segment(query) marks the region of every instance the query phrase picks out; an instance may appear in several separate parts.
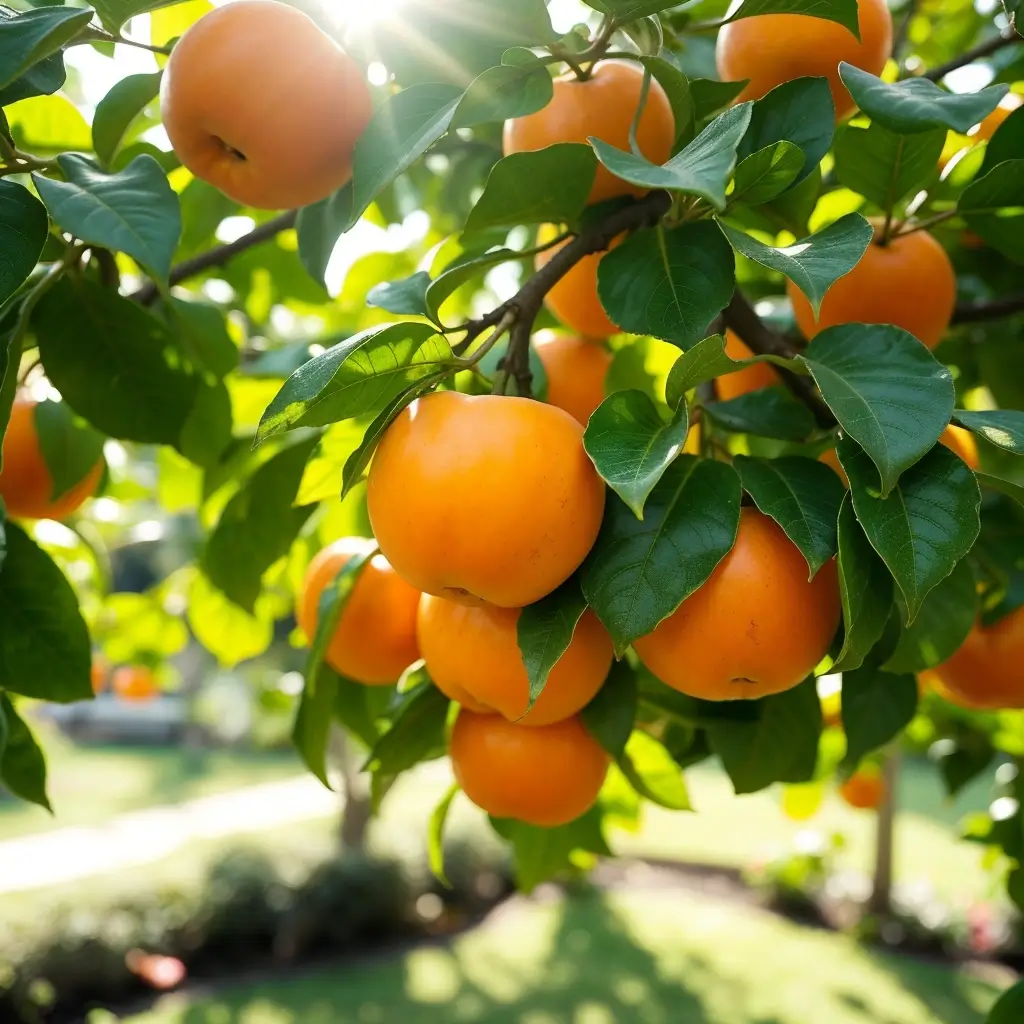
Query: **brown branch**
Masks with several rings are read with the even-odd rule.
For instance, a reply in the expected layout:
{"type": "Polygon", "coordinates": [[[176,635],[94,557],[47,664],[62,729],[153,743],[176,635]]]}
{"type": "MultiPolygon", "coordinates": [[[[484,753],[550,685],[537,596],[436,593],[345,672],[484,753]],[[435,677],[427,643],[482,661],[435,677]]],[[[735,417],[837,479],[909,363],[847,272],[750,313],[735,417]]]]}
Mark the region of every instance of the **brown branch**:
{"type": "MultiPolygon", "coordinates": [[[[232,242],[221,245],[182,262],[171,269],[168,283],[172,286],[212,268],[222,266],[236,256],[257,245],[270,240],[283,231],[294,227],[298,210],[287,211],[264,223],[232,242]]],[[[159,290],[155,283],[149,282],[129,297],[144,305],[149,305],[158,298],[159,290]]]]}
{"type": "Polygon", "coordinates": [[[1024,293],[975,303],[961,303],[957,305],[952,320],[953,324],[977,323],[1011,316],[1018,313],[1024,312],[1024,293]]]}
{"type": "MultiPolygon", "coordinates": [[[[788,358],[794,358],[799,352],[784,336],[765,324],[737,288],[724,312],[725,322],[756,355],[773,355],[788,358]]],[[[828,428],[837,425],[834,416],[822,400],[810,379],[777,366],[777,371],[793,394],[807,405],[819,427],[828,428]]]]}
{"type": "Polygon", "coordinates": [[[939,81],[949,73],[982,58],[989,56],[1008,46],[1024,41],[1012,29],[1006,34],[1001,34],[986,41],[945,63],[926,72],[922,77],[935,81],[939,81]]]}

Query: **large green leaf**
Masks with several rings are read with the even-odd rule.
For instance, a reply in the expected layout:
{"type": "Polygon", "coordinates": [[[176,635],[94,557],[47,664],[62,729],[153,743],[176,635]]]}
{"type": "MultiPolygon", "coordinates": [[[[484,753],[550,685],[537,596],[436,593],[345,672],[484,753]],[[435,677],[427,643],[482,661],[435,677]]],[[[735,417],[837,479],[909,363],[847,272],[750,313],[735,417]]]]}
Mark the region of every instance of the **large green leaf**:
{"type": "Polygon", "coordinates": [[[650,397],[638,390],[625,390],[610,395],[592,415],[584,433],[584,447],[602,478],[642,520],[645,501],[668,467],[682,452],[688,429],[688,417],[685,403],[681,403],[669,422],[664,420],[650,397]]]}
{"type": "Polygon", "coordinates": [[[109,32],[116,33],[127,22],[133,17],[182,2],[182,0],[93,0],[92,5],[95,9],[103,25],[109,32]]]}
{"type": "Polygon", "coordinates": [[[426,301],[426,291],[431,282],[430,274],[421,270],[404,279],[381,283],[370,289],[366,296],[367,305],[383,309],[395,315],[408,316],[429,316],[426,301]]]}
{"type": "Polygon", "coordinates": [[[444,750],[445,728],[450,702],[421,670],[424,679],[402,694],[401,703],[388,731],[383,734],[370,753],[367,763],[374,772],[388,776],[397,774],[414,766],[422,760],[436,758],[444,750]]]}
{"type": "Polygon", "coordinates": [[[376,414],[415,383],[437,372],[439,365],[450,364],[453,357],[448,343],[432,326],[420,323],[406,322],[369,328],[343,341],[308,361],[291,375],[263,414],[256,437],[258,443],[277,433],[300,426],[320,426],[350,418],[376,414]]]}
{"type": "Polygon", "coordinates": [[[162,71],[127,76],[116,83],[98,104],[93,119],[92,128],[93,148],[102,164],[109,166],[131,123],[148,103],[155,99],[159,92],[162,71]]]}
{"type": "Polygon", "coordinates": [[[756,701],[757,719],[752,721],[722,719],[708,724],[708,738],[713,751],[720,758],[737,794],[754,793],[776,782],[796,783],[811,780],[816,767],[821,726],[821,708],[813,676],[791,690],[756,701]]]}
{"type": "Polygon", "coordinates": [[[850,213],[815,234],[787,246],[770,246],[743,232],[726,224],[719,225],[736,251],[762,265],[785,275],[797,285],[810,302],[816,314],[826,293],[833,283],[851,271],[861,259],[873,238],[873,228],[864,217],[857,213],[850,213]]]}
{"type": "Polygon", "coordinates": [[[542,109],[553,99],[553,88],[551,76],[543,65],[500,65],[487,69],[473,81],[458,104],[451,121],[451,128],[462,128],[524,116],[542,109]]]}
{"type": "Polygon", "coordinates": [[[91,21],[92,11],[68,7],[47,7],[16,14],[7,9],[0,12],[0,89],[9,86],[35,65],[57,52],[81,31],[91,21]]]}
{"type": "Polygon", "coordinates": [[[328,666],[322,666],[314,678],[307,680],[302,692],[293,725],[292,736],[293,743],[309,770],[327,787],[331,788],[327,770],[327,752],[339,681],[339,677],[328,666]]]}
{"type": "Polygon", "coordinates": [[[681,769],[661,742],[646,732],[638,730],[632,733],[619,760],[619,766],[629,783],[641,796],[662,807],[672,810],[692,810],[687,787],[681,769]]]}
{"type": "Polygon", "coordinates": [[[217,307],[192,297],[186,299],[173,296],[166,305],[162,304],[157,308],[172,331],[179,335],[189,356],[217,379],[222,379],[238,366],[240,358],[238,347],[229,334],[224,315],[217,307]]]}
{"type": "Polygon", "coordinates": [[[617,759],[621,757],[634,727],[638,705],[637,676],[628,661],[621,660],[614,663],[603,686],[581,713],[586,728],[612,757],[617,759]]]}
{"type": "Polygon", "coordinates": [[[48,231],[48,221],[45,208],[25,187],[10,180],[0,180],[0,251],[3,255],[0,261],[0,306],[10,298],[30,275],[42,250],[48,231]]]}
{"type": "Polygon", "coordinates": [[[603,257],[598,265],[599,297],[610,318],[624,330],[635,334],[650,335],[685,347],[705,337],[710,323],[730,301],[735,285],[735,265],[731,248],[715,223],[698,221],[670,229],[660,227],[639,231],[603,257]]]}
{"type": "Polygon", "coordinates": [[[352,192],[350,184],[317,203],[303,208],[298,212],[296,223],[298,242],[298,254],[303,266],[315,282],[325,287],[325,277],[332,255],[340,237],[348,228],[352,205],[352,192]]]}
{"type": "Polygon", "coordinates": [[[705,403],[704,410],[713,421],[726,430],[793,441],[805,440],[815,430],[815,422],[808,408],[783,387],[769,387],[746,393],[730,400],[705,403]]]}
{"type": "Polygon", "coordinates": [[[45,400],[35,405],[34,422],[40,449],[53,483],[50,498],[57,499],[85,479],[103,457],[104,438],[96,431],[76,418],[64,402],[45,400]]]}
{"type": "Polygon", "coordinates": [[[738,153],[741,159],[747,158],[758,151],[782,141],[798,146],[804,157],[804,162],[794,181],[799,184],[813,173],[831,146],[835,127],[835,109],[827,78],[798,78],[778,86],[754,103],[749,127],[739,146],[738,153]]]}
{"type": "Polygon", "coordinates": [[[604,519],[597,541],[583,565],[581,579],[585,596],[611,635],[618,651],[650,632],[706,581],[734,544],[739,522],[740,484],[737,472],[725,464],[682,455],[668,468],[647,499],[644,520],[638,520],[632,510],[612,494],[608,495],[604,519]]]}
{"type": "Polygon", "coordinates": [[[998,127],[985,146],[982,164],[976,175],[979,179],[1000,163],[1015,159],[1024,159],[1024,111],[1018,106],[998,127]]]}
{"type": "Polygon", "coordinates": [[[51,559],[18,525],[8,522],[5,527],[6,553],[0,578],[0,689],[44,700],[67,702],[91,698],[91,649],[88,631],[79,609],[78,598],[65,576],[51,559]]]}
{"type": "Polygon", "coordinates": [[[1024,412],[1013,410],[1000,410],[977,412],[958,411],[954,413],[953,419],[959,425],[983,437],[989,442],[1015,454],[1024,454],[1024,412]]]}
{"type": "Polygon", "coordinates": [[[269,647],[273,639],[274,627],[273,601],[271,595],[265,594],[257,601],[256,614],[251,615],[232,602],[201,573],[195,572],[188,595],[188,619],[191,630],[202,645],[214,656],[222,667],[230,668],[262,653],[269,647]]]}
{"type": "Polygon", "coordinates": [[[838,554],[837,563],[845,633],[843,646],[833,665],[835,671],[857,670],[881,638],[892,610],[894,583],[886,565],[878,556],[857,520],[851,499],[848,494],[844,498],[838,519],[838,554]]]}
{"type": "Polygon", "coordinates": [[[673,113],[676,139],[689,138],[693,135],[695,108],[689,81],[674,63],[663,57],[647,55],[640,58],[641,62],[663,89],[669,101],[673,113]]]}
{"type": "Polygon", "coordinates": [[[108,175],[83,157],[68,153],[59,157],[58,162],[67,180],[59,181],[34,174],[33,180],[54,221],[64,230],[85,241],[128,254],[158,280],[166,282],[181,230],[181,220],[178,199],[160,165],[150,155],[139,156],[120,172],[108,175]]]}
{"type": "Polygon", "coordinates": [[[24,719],[19,716],[8,696],[0,691],[0,717],[5,723],[6,742],[0,752],[0,782],[17,796],[51,810],[46,791],[47,769],[44,754],[24,719]]]}
{"type": "Polygon", "coordinates": [[[1017,1024],[1024,1014],[1024,980],[1015,985],[1002,995],[990,1012],[985,1024],[1017,1024]]]}
{"type": "Polygon", "coordinates": [[[427,836],[428,862],[432,873],[444,886],[451,888],[444,870],[444,831],[452,802],[460,790],[458,783],[453,782],[432,812],[428,823],[427,836]]]}
{"type": "Polygon", "coordinates": [[[905,79],[897,83],[891,83],[843,61],[839,66],[841,78],[861,110],[875,122],[896,133],[911,134],[938,128],[944,128],[964,133],[994,110],[1007,91],[1006,85],[991,86],[974,93],[952,93],[923,77],[905,79]]]}
{"type": "Polygon", "coordinates": [[[719,334],[704,339],[686,350],[673,364],[665,386],[666,402],[674,409],[689,390],[701,384],[759,362],[769,361],[762,357],[744,360],[734,360],[725,354],[725,338],[719,334]]]}
{"type": "Polygon", "coordinates": [[[892,741],[912,720],[916,712],[918,700],[918,689],[916,680],[912,674],[895,675],[872,667],[863,667],[854,671],[844,671],[842,685],[842,720],[847,739],[847,749],[843,765],[851,771],[858,765],[862,758],[892,741]]]}
{"type": "Polygon", "coordinates": [[[560,143],[539,151],[512,154],[497,162],[491,170],[483,193],[470,213],[465,226],[465,234],[470,235],[494,228],[510,228],[520,224],[565,223],[575,226],[587,202],[597,166],[593,151],[587,146],[571,143],[560,143]]]}
{"type": "Polygon", "coordinates": [[[979,511],[981,498],[977,480],[962,460],[940,444],[903,474],[898,484],[886,498],[878,497],[876,477],[869,458],[851,442],[843,440],[837,449],[841,463],[849,478],[855,513],[869,540],[888,567],[901,591],[906,604],[908,623],[916,618],[928,593],[948,576],[971,548],[980,531],[979,511]]]}
{"type": "Polygon", "coordinates": [[[807,560],[811,578],[838,550],[837,522],[845,491],[836,474],[828,467],[815,460],[795,456],[766,459],[737,456],[734,461],[744,489],[750,494],[759,509],[778,523],[807,560]]]}
{"type": "Polygon", "coordinates": [[[879,470],[883,497],[893,489],[902,472],[919,460],[934,444],[948,423],[955,403],[952,375],[914,336],[892,325],[845,324],[821,331],[799,358],[808,366],[825,400],[846,433],[863,447],[879,470]]]}
{"type": "Polygon", "coordinates": [[[786,141],[780,141],[763,148],[742,159],[736,167],[733,192],[729,196],[730,205],[741,201],[748,206],[756,206],[774,199],[795,183],[806,162],[804,153],[798,146],[786,141]]]}
{"type": "Polygon", "coordinates": [[[517,641],[529,683],[529,709],[542,693],[551,670],[569,647],[577,625],[587,606],[578,580],[574,575],[550,594],[533,604],[522,609],[517,624],[517,641]]]}
{"type": "Polygon", "coordinates": [[[278,453],[262,465],[228,502],[209,538],[202,557],[202,568],[209,579],[230,599],[251,614],[262,588],[262,576],[273,563],[287,554],[299,531],[315,509],[315,505],[293,507],[306,464],[319,439],[315,436],[298,442],[278,453]]]}
{"type": "Polygon", "coordinates": [[[1024,262],[1024,159],[1015,159],[999,164],[982,177],[974,180],[959,199],[958,211],[969,226],[990,245],[1018,262],[1024,262]]]}
{"type": "Polygon", "coordinates": [[[846,126],[839,138],[835,153],[835,173],[841,184],[866,198],[884,210],[890,210],[906,196],[917,191],[938,173],[938,162],[948,133],[942,128],[908,135],[896,133],[875,122],[868,127],[846,126]]]}
{"type": "Polygon", "coordinates": [[[845,26],[859,39],[858,6],[856,0],[743,0],[741,6],[732,16],[732,20],[769,14],[800,14],[833,21],[845,26]]]}
{"type": "Polygon", "coordinates": [[[648,188],[661,188],[701,197],[721,211],[726,205],[725,190],[736,164],[738,145],[750,122],[752,103],[743,103],[731,108],[713,121],[679,153],[662,166],[653,164],[641,156],[620,150],[596,138],[589,140],[602,164],[616,176],[637,185],[648,188]]]}

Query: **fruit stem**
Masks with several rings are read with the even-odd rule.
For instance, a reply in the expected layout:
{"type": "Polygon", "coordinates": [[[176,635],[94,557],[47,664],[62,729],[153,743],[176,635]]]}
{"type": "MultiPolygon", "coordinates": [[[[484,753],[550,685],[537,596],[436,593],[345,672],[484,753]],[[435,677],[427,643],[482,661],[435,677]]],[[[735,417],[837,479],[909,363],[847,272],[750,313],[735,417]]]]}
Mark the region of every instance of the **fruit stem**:
{"type": "Polygon", "coordinates": [[[470,369],[477,365],[481,359],[485,356],[511,327],[515,321],[516,315],[514,311],[509,310],[500,319],[492,332],[481,344],[478,348],[465,358],[457,358],[453,361],[458,369],[470,369]]]}
{"type": "Polygon", "coordinates": [[[902,222],[893,233],[893,237],[900,237],[924,230],[952,219],[957,216],[957,211],[952,209],[915,222],[902,222]]]}

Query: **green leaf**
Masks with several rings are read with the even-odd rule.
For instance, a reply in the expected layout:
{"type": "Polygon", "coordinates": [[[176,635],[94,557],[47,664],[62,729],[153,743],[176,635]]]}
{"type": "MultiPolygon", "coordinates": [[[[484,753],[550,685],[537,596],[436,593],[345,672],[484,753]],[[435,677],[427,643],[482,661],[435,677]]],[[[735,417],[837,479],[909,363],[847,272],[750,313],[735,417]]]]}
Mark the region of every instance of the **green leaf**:
{"type": "Polygon", "coordinates": [[[337,693],[337,675],[326,666],[321,666],[314,679],[307,678],[297,710],[292,732],[293,743],[309,770],[329,789],[333,789],[328,778],[326,756],[337,693]]]}
{"type": "Polygon", "coordinates": [[[847,324],[822,330],[798,358],[808,366],[825,400],[846,433],[863,447],[879,470],[883,497],[890,493],[902,473],[919,459],[932,447],[948,423],[955,403],[952,376],[916,338],[896,326],[884,325],[847,324]]]}
{"type": "Polygon", "coordinates": [[[979,533],[980,492],[974,475],[963,461],[940,444],[902,475],[896,488],[885,498],[877,496],[874,471],[867,456],[846,439],[837,447],[840,461],[849,478],[855,512],[870,542],[890,570],[905,599],[908,623],[916,618],[928,593],[948,576],[971,548],[979,533]]]}
{"type": "Polygon", "coordinates": [[[262,654],[270,645],[273,639],[274,623],[272,595],[265,594],[256,602],[256,615],[251,615],[232,602],[201,573],[194,573],[188,595],[188,617],[190,628],[202,645],[214,656],[223,668],[232,668],[239,663],[262,654]]]}
{"type": "Polygon", "coordinates": [[[298,255],[303,266],[314,281],[325,287],[325,275],[332,255],[340,237],[348,229],[352,208],[352,189],[350,184],[317,203],[300,209],[296,221],[296,229],[298,241],[298,255]]]}
{"type": "Polygon", "coordinates": [[[985,1024],[1018,1024],[1024,1014],[1024,982],[1020,982],[1001,995],[986,1020],[985,1024]]]}
{"type": "Polygon", "coordinates": [[[735,285],[735,265],[731,248],[715,223],[698,220],[670,229],[659,227],[638,231],[602,258],[598,266],[598,289],[600,301],[611,319],[626,332],[657,337],[685,347],[705,337],[710,323],[730,301],[735,285]]]}
{"type": "Polygon", "coordinates": [[[371,752],[367,763],[376,774],[395,775],[414,766],[423,760],[439,756],[444,747],[446,722],[449,708],[449,699],[427,678],[402,695],[402,704],[388,731],[382,736],[371,752]]]}
{"type": "Polygon", "coordinates": [[[383,282],[375,286],[366,295],[366,305],[383,309],[395,315],[410,316],[429,316],[426,301],[426,291],[431,282],[430,274],[420,270],[409,277],[394,282],[383,282]]]}
{"type": "Polygon", "coordinates": [[[608,676],[600,690],[581,712],[583,722],[588,731],[612,757],[617,759],[622,756],[634,727],[638,706],[637,676],[627,661],[618,661],[613,664],[608,676]]]}
{"type": "Polygon", "coordinates": [[[688,79],[675,64],[665,58],[656,56],[643,56],[639,60],[661,86],[669,100],[675,124],[676,140],[692,134],[695,114],[694,103],[688,79]]]}
{"type": "Polygon", "coordinates": [[[730,204],[741,201],[750,206],[756,206],[772,200],[788,189],[797,179],[806,162],[804,153],[799,147],[787,141],[780,141],[763,148],[742,159],[736,167],[733,193],[729,196],[730,204]]]}
{"type": "Polygon", "coordinates": [[[895,133],[878,123],[872,123],[868,128],[848,125],[839,137],[835,153],[835,172],[840,184],[863,196],[883,210],[891,210],[906,196],[917,191],[938,174],[938,162],[948,133],[942,128],[908,135],[895,133]]]}
{"type": "Polygon", "coordinates": [[[726,430],[785,440],[798,441],[806,439],[815,429],[814,419],[807,407],[783,387],[769,387],[746,393],[730,400],[704,403],[704,410],[711,419],[726,430]]]}
{"type": "Polygon", "coordinates": [[[447,888],[452,888],[446,876],[444,868],[444,831],[449,811],[453,800],[460,790],[458,783],[453,783],[432,811],[428,824],[427,835],[428,862],[432,875],[447,888]]]}
{"type": "Polygon", "coordinates": [[[257,444],[280,432],[304,426],[321,426],[354,417],[376,414],[414,384],[434,374],[441,365],[451,365],[452,353],[447,341],[429,324],[403,322],[372,327],[348,338],[305,363],[290,376],[263,414],[256,436],[257,444]]]}
{"type": "Polygon", "coordinates": [[[88,631],[79,608],[78,598],[65,576],[53,561],[18,525],[9,522],[5,525],[6,554],[0,574],[0,688],[26,696],[63,703],[91,698],[91,649],[88,631]]]}
{"type": "Polygon", "coordinates": [[[1003,494],[1013,499],[1024,508],[1024,486],[993,475],[980,472],[976,472],[975,476],[980,486],[1003,494]]]}
{"type": "Polygon", "coordinates": [[[916,712],[918,701],[918,686],[913,674],[894,675],[874,667],[864,667],[853,671],[844,672],[842,683],[842,720],[847,739],[847,749],[843,764],[846,769],[852,772],[864,757],[889,743],[910,723],[916,712]]]}
{"type": "Polygon", "coordinates": [[[666,384],[666,403],[674,409],[689,390],[701,384],[758,362],[770,361],[762,357],[746,360],[734,360],[725,354],[725,338],[721,335],[712,335],[686,350],[672,366],[666,384]]]}
{"type": "Polygon", "coordinates": [[[679,0],[585,0],[587,5],[603,13],[614,16],[617,23],[621,25],[658,12],[677,6],[679,0]]]}
{"type": "Polygon", "coordinates": [[[109,166],[130,125],[145,106],[155,99],[159,93],[162,71],[127,76],[115,84],[97,105],[92,124],[93,148],[102,164],[109,166]]]}
{"type": "Polygon", "coordinates": [[[53,483],[50,499],[58,499],[85,479],[103,457],[104,438],[89,426],[76,418],[64,402],[45,400],[35,405],[34,422],[42,454],[53,483]]]}
{"type": "MultiPolygon", "coordinates": [[[[380,737],[379,719],[384,717],[393,692],[390,687],[366,686],[338,674],[333,714],[335,718],[342,727],[360,740],[369,751],[380,737]]],[[[321,621],[328,617],[321,615],[321,621]]],[[[337,602],[340,607],[340,594],[337,602]]]]}
{"type": "Polygon", "coordinates": [[[993,444],[1015,454],[1024,454],[1024,412],[1013,410],[998,410],[978,412],[966,412],[958,410],[953,415],[954,422],[967,429],[983,437],[993,444]]]}
{"type": "Polygon", "coordinates": [[[804,162],[794,182],[799,184],[812,174],[831,147],[835,128],[835,109],[827,78],[798,78],[778,86],[754,103],[749,128],[740,143],[738,152],[741,159],[783,140],[799,147],[804,157],[804,162]]]}
{"type": "Polygon", "coordinates": [[[440,322],[440,308],[445,301],[461,287],[476,278],[482,277],[487,270],[500,263],[518,259],[519,253],[506,247],[481,252],[478,248],[465,253],[446,267],[444,271],[428,286],[426,293],[426,303],[428,315],[434,322],[440,322]]]}
{"type": "Polygon", "coordinates": [[[1014,260],[1024,263],[1024,159],[1015,159],[999,164],[982,177],[973,181],[960,198],[957,209],[968,225],[990,245],[1014,260]]]}
{"type": "Polygon", "coordinates": [[[861,110],[875,122],[898,134],[912,134],[938,128],[944,128],[964,133],[994,110],[1007,91],[1006,85],[991,86],[974,93],[952,93],[924,77],[910,78],[897,83],[889,83],[846,62],[839,64],[840,77],[861,110]]]}
{"type": "Polygon", "coordinates": [[[181,230],[181,220],[178,199],[159,164],[150,155],[139,156],[120,172],[108,175],[83,157],[68,153],[57,160],[68,181],[59,181],[34,174],[33,180],[54,221],[64,230],[85,241],[128,254],[159,281],[166,283],[181,230]]]}
{"type": "Polygon", "coordinates": [[[793,689],[755,702],[758,715],[755,721],[722,720],[709,723],[707,730],[711,748],[721,760],[737,795],[756,792],[776,782],[795,783],[809,781],[815,773],[821,727],[821,708],[814,678],[810,677],[793,689]]]}
{"type": "Polygon", "coordinates": [[[169,327],[180,335],[189,356],[201,364],[202,368],[219,380],[224,378],[239,365],[239,349],[228,332],[223,313],[215,306],[201,301],[171,297],[168,304],[157,307],[164,312],[164,318],[169,327]]]}
{"type": "Polygon", "coordinates": [[[574,143],[560,143],[538,151],[512,154],[497,162],[491,170],[483,193],[470,213],[465,226],[465,234],[471,235],[495,228],[511,228],[521,224],[564,223],[575,226],[586,204],[598,164],[590,147],[574,143]]]}
{"type": "Polygon", "coordinates": [[[690,79],[690,92],[694,105],[694,118],[698,124],[713,114],[728,106],[742,91],[749,84],[749,80],[722,82],[715,79],[698,79],[690,79]]]}
{"type": "Polygon", "coordinates": [[[726,464],[682,455],[668,468],[648,498],[643,521],[614,495],[608,495],[604,519],[596,542],[582,567],[581,582],[588,602],[609,631],[618,651],[650,632],[706,581],[734,544],[738,528],[740,505],[740,480],[734,469],[726,464]]]}
{"type": "Polygon", "coordinates": [[[551,77],[545,66],[499,65],[486,70],[473,81],[459,102],[451,121],[451,128],[464,128],[529,115],[544,108],[553,99],[553,86],[551,77]]]}
{"type": "Polygon", "coordinates": [[[19,716],[8,696],[0,691],[0,717],[6,721],[6,742],[0,755],[0,781],[15,795],[52,811],[46,792],[47,768],[43,752],[25,721],[19,716]]]}
{"type": "Polygon", "coordinates": [[[687,787],[680,767],[673,759],[662,743],[648,733],[637,730],[632,733],[618,762],[620,768],[632,787],[643,797],[660,806],[672,810],[692,810],[687,787]]]}
{"type": "Polygon", "coordinates": [[[135,16],[179,3],[182,0],[93,0],[92,4],[100,18],[104,28],[109,32],[116,33],[127,22],[135,16]]]}
{"type": "Polygon", "coordinates": [[[661,188],[701,197],[719,210],[724,210],[726,203],[725,189],[736,165],[738,145],[750,122],[752,103],[743,103],[731,108],[711,122],[696,138],[664,165],[658,166],[640,156],[620,150],[595,137],[589,139],[600,162],[617,177],[646,188],[661,188]]]}
{"type": "Polygon", "coordinates": [[[529,683],[528,712],[541,694],[551,671],[570,645],[575,629],[587,606],[577,578],[573,576],[550,594],[533,604],[522,609],[517,624],[517,640],[529,683]]]}
{"type": "Polygon", "coordinates": [[[286,448],[261,465],[252,476],[229,500],[208,540],[201,561],[203,572],[229,599],[251,614],[262,588],[262,576],[272,564],[285,555],[316,506],[293,507],[306,463],[320,438],[314,436],[286,448]]]}
{"type": "MultiPolygon", "coordinates": [[[[82,30],[91,21],[91,10],[66,7],[52,7],[33,10],[14,16],[8,9],[0,13],[0,89],[9,86],[40,61],[56,53],[82,30]]],[[[4,100],[8,104],[14,100],[4,100]]]]}
{"type": "Polygon", "coordinates": [[[652,399],[638,389],[613,393],[593,412],[584,434],[584,447],[599,474],[641,520],[645,501],[668,467],[682,451],[689,425],[685,401],[681,403],[669,422],[663,419],[652,399]]]}
{"type": "Polygon", "coordinates": [[[838,549],[837,522],[845,491],[837,475],[828,467],[816,460],[794,456],[766,459],[737,456],[734,461],[744,489],[750,494],[760,511],[774,519],[806,558],[811,579],[822,566],[836,554],[838,549]]]}
{"type": "Polygon", "coordinates": [[[832,21],[845,26],[860,40],[857,0],[789,0],[743,0],[742,5],[730,20],[735,21],[744,18],[770,14],[794,14],[805,15],[832,21]]]}
{"type": "Polygon", "coordinates": [[[974,576],[966,560],[958,563],[951,575],[937,585],[926,597],[913,624],[903,626],[896,649],[883,667],[887,673],[915,673],[938,666],[951,657],[966,639],[976,620],[976,589],[974,576]]]}
{"type": "Polygon", "coordinates": [[[764,244],[748,234],[724,224],[719,225],[736,251],[765,267],[782,273],[795,283],[809,300],[816,314],[826,293],[834,282],[848,273],[857,265],[873,239],[874,230],[865,218],[857,213],[849,213],[817,233],[788,246],[777,247],[764,244]]]}
{"type": "Polygon", "coordinates": [[[838,556],[837,563],[845,633],[843,647],[833,666],[834,671],[847,671],[857,669],[882,637],[892,608],[894,584],[886,565],[878,556],[857,520],[849,494],[844,497],[838,520],[838,556]]]}
{"type": "Polygon", "coordinates": [[[1019,107],[1011,113],[996,130],[985,146],[982,163],[975,177],[982,177],[999,164],[1011,160],[1024,158],[1024,114],[1019,107]]]}
{"type": "Polygon", "coordinates": [[[45,208],[25,187],[10,180],[0,180],[0,252],[4,253],[0,265],[0,305],[4,304],[13,295],[29,276],[34,268],[45,243],[49,226],[45,208]]]}

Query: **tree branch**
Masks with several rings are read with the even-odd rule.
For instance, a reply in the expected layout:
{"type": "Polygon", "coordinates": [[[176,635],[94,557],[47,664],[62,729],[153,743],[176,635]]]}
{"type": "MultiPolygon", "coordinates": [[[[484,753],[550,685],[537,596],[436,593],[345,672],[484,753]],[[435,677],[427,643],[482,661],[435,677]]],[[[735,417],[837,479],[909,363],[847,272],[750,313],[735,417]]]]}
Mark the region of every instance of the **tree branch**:
{"type": "Polygon", "coordinates": [[[1024,312],[1024,294],[1017,294],[975,303],[961,303],[957,305],[952,320],[953,324],[977,323],[1011,316],[1018,313],[1024,312]]]}
{"type": "MultiPolygon", "coordinates": [[[[766,325],[737,288],[724,312],[725,322],[756,355],[774,355],[791,359],[798,354],[794,346],[782,335],[766,325]]],[[[793,373],[781,367],[775,367],[785,384],[811,411],[819,427],[830,428],[837,424],[832,413],[821,399],[814,385],[808,377],[793,373]]]]}
{"type": "Polygon", "coordinates": [[[996,36],[959,55],[948,62],[926,72],[923,77],[935,81],[939,81],[949,73],[984,57],[989,56],[1008,46],[1024,41],[1011,29],[1008,33],[996,36]]]}
{"type": "MultiPolygon", "coordinates": [[[[234,257],[257,245],[270,240],[283,231],[294,227],[298,210],[287,211],[264,223],[232,242],[221,245],[182,262],[171,269],[168,283],[172,286],[212,268],[224,265],[234,257]]],[[[145,306],[151,304],[158,296],[159,292],[155,283],[149,282],[129,297],[145,306]]]]}

